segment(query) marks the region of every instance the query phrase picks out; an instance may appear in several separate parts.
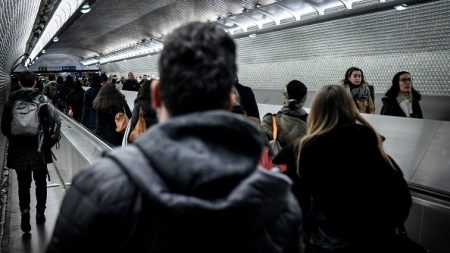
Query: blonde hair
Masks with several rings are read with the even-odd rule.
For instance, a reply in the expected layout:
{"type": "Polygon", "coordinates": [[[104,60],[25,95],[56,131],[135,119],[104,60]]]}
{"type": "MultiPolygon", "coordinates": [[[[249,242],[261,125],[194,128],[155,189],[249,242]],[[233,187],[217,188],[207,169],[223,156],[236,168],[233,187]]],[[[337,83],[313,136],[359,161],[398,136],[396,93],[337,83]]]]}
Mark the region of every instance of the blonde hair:
{"type": "MultiPolygon", "coordinates": [[[[359,122],[359,123],[368,127],[373,130],[376,135],[378,142],[378,147],[382,156],[391,167],[394,168],[392,162],[384,150],[383,145],[383,141],[380,135],[368,121],[361,116],[349,92],[341,85],[328,85],[321,88],[316,94],[313,99],[310,112],[308,116],[307,125],[307,130],[305,136],[301,139],[298,151],[297,168],[300,163],[300,155],[301,149],[304,145],[315,137],[330,131],[337,126],[359,122]]],[[[298,169],[297,170],[297,174],[299,174],[298,169]]]]}

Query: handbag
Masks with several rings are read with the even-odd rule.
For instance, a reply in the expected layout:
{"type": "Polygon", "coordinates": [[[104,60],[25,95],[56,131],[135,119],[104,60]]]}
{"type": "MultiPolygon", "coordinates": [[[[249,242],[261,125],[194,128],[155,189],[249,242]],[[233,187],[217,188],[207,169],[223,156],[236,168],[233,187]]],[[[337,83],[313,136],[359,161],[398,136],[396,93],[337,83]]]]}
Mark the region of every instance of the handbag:
{"type": "Polygon", "coordinates": [[[145,119],[143,113],[142,107],[140,107],[139,113],[139,117],[137,122],[135,126],[131,132],[128,137],[128,140],[130,143],[135,141],[139,135],[140,135],[145,132],[146,128],[146,124],[145,119]]]}
{"type": "Polygon", "coordinates": [[[123,133],[124,133],[125,130],[129,121],[129,119],[125,112],[125,108],[123,106],[123,112],[118,112],[115,116],[116,132],[123,133]]]}

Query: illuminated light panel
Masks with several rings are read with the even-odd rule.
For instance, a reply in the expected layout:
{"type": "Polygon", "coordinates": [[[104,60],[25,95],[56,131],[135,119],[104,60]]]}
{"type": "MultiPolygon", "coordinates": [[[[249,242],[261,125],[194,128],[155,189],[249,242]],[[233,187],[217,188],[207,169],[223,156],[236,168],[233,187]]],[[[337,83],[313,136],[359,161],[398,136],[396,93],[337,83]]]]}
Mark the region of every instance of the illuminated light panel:
{"type": "Polygon", "coordinates": [[[89,4],[87,3],[83,5],[80,11],[81,11],[81,13],[85,14],[89,12],[90,12],[91,8],[89,4]]]}
{"type": "Polygon", "coordinates": [[[95,64],[97,63],[104,64],[116,61],[125,60],[129,58],[153,54],[158,52],[162,50],[163,46],[161,42],[154,40],[149,40],[151,41],[146,41],[134,46],[109,53],[98,58],[91,58],[81,61],[82,64],[86,66],[95,64]]]}
{"type": "Polygon", "coordinates": [[[399,11],[406,10],[408,7],[408,5],[404,4],[396,6],[394,8],[399,11]]]}
{"type": "Polygon", "coordinates": [[[78,9],[85,0],[61,0],[56,10],[47,25],[44,31],[30,54],[29,58],[34,59],[38,55],[48,42],[52,40],[55,35],[64,24],[78,9]]]}
{"type": "Polygon", "coordinates": [[[88,59],[81,61],[82,64],[86,66],[89,65],[97,64],[98,62],[98,60],[94,58],[89,58],[91,59],[88,59]]]}

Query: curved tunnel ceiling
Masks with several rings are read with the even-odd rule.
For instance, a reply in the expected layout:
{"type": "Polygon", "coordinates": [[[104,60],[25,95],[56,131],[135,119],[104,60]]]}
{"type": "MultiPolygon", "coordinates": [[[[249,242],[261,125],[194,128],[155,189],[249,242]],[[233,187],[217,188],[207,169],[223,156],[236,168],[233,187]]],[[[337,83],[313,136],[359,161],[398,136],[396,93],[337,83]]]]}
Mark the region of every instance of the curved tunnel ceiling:
{"type": "Polygon", "coordinates": [[[298,21],[340,11],[344,11],[353,7],[358,7],[386,2],[403,2],[398,0],[286,0],[282,1],[266,0],[185,0],[181,1],[169,0],[144,1],[140,0],[97,0],[93,6],[90,12],[81,16],[59,35],[59,42],[50,44],[47,52],[67,53],[75,55],[85,59],[105,54],[135,45],[144,39],[160,38],[162,41],[164,36],[178,26],[184,23],[197,20],[204,21],[215,21],[232,34],[237,34],[286,23],[298,21]]]}

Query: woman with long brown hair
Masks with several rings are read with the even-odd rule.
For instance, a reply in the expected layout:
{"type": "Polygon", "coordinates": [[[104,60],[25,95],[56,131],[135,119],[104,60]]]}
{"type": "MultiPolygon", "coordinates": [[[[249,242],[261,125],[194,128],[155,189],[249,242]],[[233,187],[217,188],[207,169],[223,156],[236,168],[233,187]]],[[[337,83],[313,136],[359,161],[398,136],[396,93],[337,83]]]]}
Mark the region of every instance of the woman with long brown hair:
{"type": "Polygon", "coordinates": [[[116,131],[115,115],[120,112],[124,112],[129,119],[132,114],[123,94],[118,90],[116,88],[114,84],[107,84],[103,85],[98,94],[95,98],[93,102],[93,107],[96,111],[97,118],[96,123],[96,133],[104,140],[114,146],[120,146],[122,142],[123,133],[116,131]]]}
{"type": "Polygon", "coordinates": [[[411,197],[406,182],[400,169],[390,157],[385,153],[381,136],[359,112],[351,96],[342,85],[330,85],[322,88],[314,97],[307,123],[307,132],[300,142],[298,165],[298,174],[301,186],[298,196],[305,218],[306,244],[310,252],[387,252],[390,247],[395,247],[395,232],[398,227],[402,227],[408,215],[411,204],[411,197]]]}
{"type": "Polygon", "coordinates": [[[363,71],[359,68],[356,67],[352,67],[347,70],[344,78],[341,83],[348,91],[351,95],[355,104],[356,104],[358,110],[362,113],[375,113],[374,94],[374,87],[368,84],[365,80],[363,71]]]}

